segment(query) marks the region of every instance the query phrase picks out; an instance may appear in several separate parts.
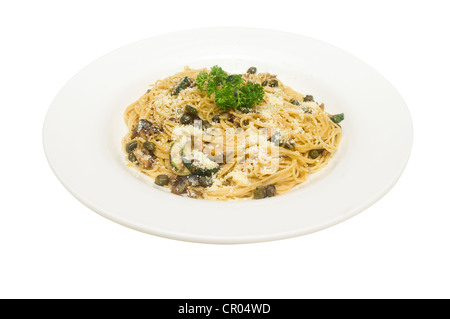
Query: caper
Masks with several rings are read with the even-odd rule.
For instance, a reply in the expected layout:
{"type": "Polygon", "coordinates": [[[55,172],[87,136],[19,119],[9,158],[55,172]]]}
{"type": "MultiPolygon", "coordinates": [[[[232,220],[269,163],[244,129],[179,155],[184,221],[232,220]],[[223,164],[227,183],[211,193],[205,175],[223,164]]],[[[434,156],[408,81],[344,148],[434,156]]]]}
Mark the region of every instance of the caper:
{"type": "Polygon", "coordinates": [[[269,87],[278,87],[278,81],[277,80],[273,80],[269,85],[269,87]]]}
{"type": "Polygon", "coordinates": [[[236,79],[234,78],[237,78],[241,76],[238,74],[234,74],[230,75],[227,77],[226,82],[232,82],[236,79]]]}
{"type": "Polygon", "coordinates": [[[291,104],[299,106],[300,104],[300,102],[296,99],[291,99],[290,102],[291,104]]]}
{"type": "Polygon", "coordinates": [[[180,119],[181,124],[186,124],[184,125],[191,124],[193,123],[193,117],[190,115],[185,113],[185,114],[182,115],[180,119]]]}
{"type": "Polygon", "coordinates": [[[295,149],[295,145],[294,142],[283,142],[282,147],[283,147],[290,150],[295,149]]]}
{"type": "Polygon", "coordinates": [[[262,86],[267,86],[268,85],[268,81],[266,80],[262,82],[262,86]]]}
{"type": "Polygon", "coordinates": [[[199,185],[203,187],[207,187],[211,186],[213,182],[211,178],[212,177],[204,176],[200,176],[199,179],[199,185]]]}
{"type": "Polygon", "coordinates": [[[254,193],[254,199],[260,199],[265,198],[267,194],[266,193],[266,187],[262,186],[259,186],[255,188],[254,193]]]}
{"type": "Polygon", "coordinates": [[[310,102],[314,101],[314,99],[312,95],[306,95],[303,99],[304,102],[310,102]]]}
{"type": "Polygon", "coordinates": [[[220,115],[218,114],[212,117],[212,121],[218,123],[220,122],[220,115]]]}
{"type": "Polygon", "coordinates": [[[198,110],[191,106],[187,104],[185,107],[185,112],[186,114],[190,114],[196,116],[198,115],[198,110]]]}
{"type": "Polygon", "coordinates": [[[156,148],[156,146],[153,142],[147,141],[143,143],[143,147],[149,151],[149,152],[153,152],[156,148]]]}
{"type": "Polygon", "coordinates": [[[160,186],[164,186],[169,184],[169,177],[167,175],[163,174],[156,176],[155,180],[155,184],[160,186]]]}
{"type": "Polygon", "coordinates": [[[316,149],[314,149],[310,151],[309,154],[309,158],[313,159],[317,159],[315,158],[319,157],[320,153],[320,151],[316,149]]]}
{"type": "Polygon", "coordinates": [[[274,133],[268,140],[274,144],[274,145],[279,146],[283,146],[283,142],[279,131],[278,131],[274,133]]]}
{"type": "Polygon", "coordinates": [[[133,154],[135,153],[130,152],[128,155],[128,160],[131,162],[136,162],[137,160],[135,155],[133,154]]]}
{"type": "Polygon", "coordinates": [[[271,184],[266,186],[266,196],[268,197],[272,197],[276,195],[276,189],[275,185],[271,184]]]}
{"type": "Polygon", "coordinates": [[[244,127],[245,126],[248,126],[249,124],[249,120],[248,119],[244,119],[242,123],[244,127]]]}
{"type": "Polygon", "coordinates": [[[257,68],[255,67],[250,67],[247,71],[248,74],[255,74],[257,72],[257,68]]]}
{"type": "Polygon", "coordinates": [[[137,141],[132,141],[126,144],[126,152],[129,153],[133,151],[137,147],[138,143],[137,141]]]}

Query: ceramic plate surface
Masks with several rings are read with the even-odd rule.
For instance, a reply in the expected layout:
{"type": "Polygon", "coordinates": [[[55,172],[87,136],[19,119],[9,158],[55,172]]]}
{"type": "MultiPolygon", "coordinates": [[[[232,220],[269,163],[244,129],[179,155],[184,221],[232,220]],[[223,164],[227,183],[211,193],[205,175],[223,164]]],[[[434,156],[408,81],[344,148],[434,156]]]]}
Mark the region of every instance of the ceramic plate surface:
{"type": "Polygon", "coordinates": [[[412,143],[412,125],[408,108],[399,94],[380,74],[354,56],[328,44],[299,35],[269,30],[241,28],[209,28],[172,33],[143,40],[120,48],[100,58],[84,68],[70,80],[56,96],[46,116],[43,131],[43,144],[48,161],[55,174],[70,193],[92,210],[109,219],[128,227],[151,234],[179,240],[209,243],[244,243],[274,240],[303,235],[320,230],[346,220],[367,208],[387,193],[399,178],[408,160],[412,143]],[[219,202],[187,198],[170,194],[155,187],[152,180],[125,166],[125,157],[121,150],[121,140],[127,131],[123,118],[125,108],[140,97],[147,89],[149,84],[183,70],[184,65],[194,68],[210,67],[218,64],[228,72],[243,73],[250,66],[256,66],[259,72],[269,72],[277,75],[282,82],[300,92],[313,95],[318,102],[324,102],[328,113],[345,113],[345,119],[342,123],[343,137],[339,150],[325,169],[310,176],[308,181],[287,194],[261,200],[219,202]]]}

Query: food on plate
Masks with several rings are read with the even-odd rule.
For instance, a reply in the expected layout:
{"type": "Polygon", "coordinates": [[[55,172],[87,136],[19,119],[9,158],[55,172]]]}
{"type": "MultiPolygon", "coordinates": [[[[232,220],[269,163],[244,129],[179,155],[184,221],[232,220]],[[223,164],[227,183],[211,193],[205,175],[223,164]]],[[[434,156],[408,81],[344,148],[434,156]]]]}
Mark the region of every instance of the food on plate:
{"type": "Polygon", "coordinates": [[[258,73],[257,67],[250,67],[244,74],[229,74],[217,65],[210,69],[192,69],[185,67],[184,71],[157,81],[136,101],[127,107],[124,116],[129,131],[121,141],[128,165],[153,178],[157,187],[168,187],[174,194],[211,200],[263,199],[286,193],[306,180],[309,174],[317,172],[327,165],[337,150],[342,137],[340,122],[344,119],[344,114],[328,114],[323,103],[318,103],[312,95],[304,95],[283,84],[273,73],[258,73]]]}

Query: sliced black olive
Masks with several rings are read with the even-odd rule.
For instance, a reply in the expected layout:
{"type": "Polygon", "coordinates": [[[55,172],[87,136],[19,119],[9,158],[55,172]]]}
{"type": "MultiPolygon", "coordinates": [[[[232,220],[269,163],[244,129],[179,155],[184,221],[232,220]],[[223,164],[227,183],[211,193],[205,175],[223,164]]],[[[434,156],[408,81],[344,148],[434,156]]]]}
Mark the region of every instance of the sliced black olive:
{"type": "Polygon", "coordinates": [[[266,186],[266,196],[268,197],[272,197],[276,195],[276,189],[275,185],[271,184],[266,186]]]}
{"type": "Polygon", "coordinates": [[[257,68],[255,67],[250,67],[247,71],[248,74],[256,74],[257,70],[257,68]]]}
{"type": "Polygon", "coordinates": [[[167,175],[163,174],[156,176],[155,180],[155,184],[160,186],[164,186],[169,184],[169,177],[167,175]]]}
{"type": "Polygon", "coordinates": [[[137,141],[132,141],[126,144],[126,152],[129,153],[133,151],[137,147],[138,143],[137,141]]]}

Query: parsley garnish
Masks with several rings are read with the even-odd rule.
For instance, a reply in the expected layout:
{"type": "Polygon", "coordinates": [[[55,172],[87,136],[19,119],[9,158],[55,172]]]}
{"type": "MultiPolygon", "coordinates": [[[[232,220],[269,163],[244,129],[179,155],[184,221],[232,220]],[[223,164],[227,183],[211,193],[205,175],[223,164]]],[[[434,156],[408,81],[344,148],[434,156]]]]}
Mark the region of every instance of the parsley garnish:
{"type": "Polygon", "coordinates": [[[204,72],[200,72],[197,77],[196,82],[197,86],[200,90],[205,91],[208,97],[215,93],[215,102],[221,109],[236,109],[251,108],[264,100],[264,88],[259,84],[248,81],[245,85],[241,74],[228,75],[221,67],[216,66],[212,66],[210,73],[204,72]]]}

